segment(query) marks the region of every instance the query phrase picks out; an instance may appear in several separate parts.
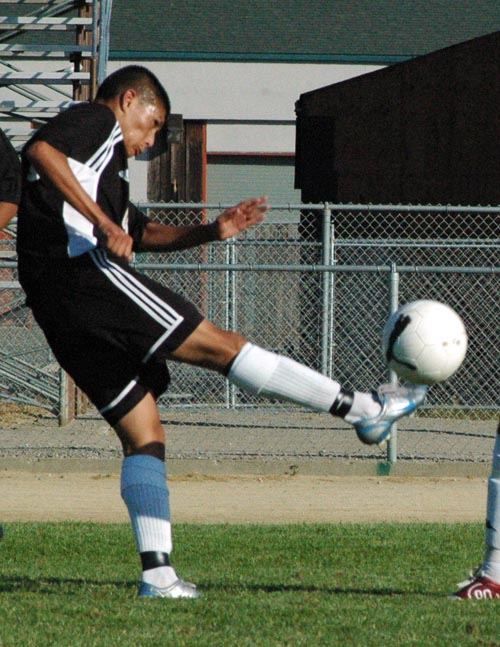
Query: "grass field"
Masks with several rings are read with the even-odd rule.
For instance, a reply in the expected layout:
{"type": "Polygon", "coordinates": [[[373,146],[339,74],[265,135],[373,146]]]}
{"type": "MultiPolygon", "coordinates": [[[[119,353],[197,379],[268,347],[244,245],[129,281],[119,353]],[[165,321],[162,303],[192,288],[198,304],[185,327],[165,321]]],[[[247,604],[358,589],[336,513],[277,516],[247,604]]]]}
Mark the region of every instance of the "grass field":
{"type": "Polygon", "coordinates": [[[384,645],[461,646],[500,647],[500,604],[496,602],[462,602],[449,600],[447,596],[482,556],[483,530],[480,524],[454,525],[421,524],[242,526],[176,526],[175,564],[182,577],[196,581],[204,596],[199,600],[152,600],[136,598],[137,559],[129,526],[74,523],[7,524],[4,538],[0,544],[0,643],[1,647],[136,647],[177,646],[247,647],[352,645],[380,647],[384,645]]]}

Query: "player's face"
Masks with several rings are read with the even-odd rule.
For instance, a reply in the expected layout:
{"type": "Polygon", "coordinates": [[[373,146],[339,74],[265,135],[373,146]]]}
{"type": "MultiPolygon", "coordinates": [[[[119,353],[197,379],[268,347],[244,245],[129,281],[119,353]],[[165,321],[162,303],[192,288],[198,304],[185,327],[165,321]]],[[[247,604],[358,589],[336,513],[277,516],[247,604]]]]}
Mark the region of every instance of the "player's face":
{"type": "Polygon", "coordinates": [[[157,98],[150,103],[144,103],[136,94],[124,108],[120,124],[128,157],[132,157],[140,154],[145,150],[153,145],[155,140],[156,135],[163,126],[167,115],[164,107],[157,98]]]}

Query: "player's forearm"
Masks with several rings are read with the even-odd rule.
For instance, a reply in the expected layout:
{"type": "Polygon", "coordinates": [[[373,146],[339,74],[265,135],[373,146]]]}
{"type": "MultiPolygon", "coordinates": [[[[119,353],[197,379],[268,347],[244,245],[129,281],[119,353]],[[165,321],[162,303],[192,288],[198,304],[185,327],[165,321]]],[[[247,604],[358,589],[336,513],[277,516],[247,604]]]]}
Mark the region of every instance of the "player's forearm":
{"type": "Polygon", "coordinates": [[[162,225],[158,223],[149,222],[145,228],[141,243],[141,249],[145,251],[173,251],[186,249],[212,242],[219,239],[217,224],[215,223],[176,227],[172,226],[162,225]]]}

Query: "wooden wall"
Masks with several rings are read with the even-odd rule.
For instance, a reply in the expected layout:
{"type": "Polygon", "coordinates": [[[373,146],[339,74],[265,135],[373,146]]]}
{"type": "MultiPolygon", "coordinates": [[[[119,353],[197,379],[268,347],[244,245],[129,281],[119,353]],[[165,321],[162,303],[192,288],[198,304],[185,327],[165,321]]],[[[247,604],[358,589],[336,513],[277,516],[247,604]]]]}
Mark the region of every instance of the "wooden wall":
{"type": "Polygon", "coordinates": [[[303,202],[330,201],[335,202],[494,205],[500,205],[500,31],[437,52],[301,95],[297,105],[296,187],[301,189],[303,202]]]}

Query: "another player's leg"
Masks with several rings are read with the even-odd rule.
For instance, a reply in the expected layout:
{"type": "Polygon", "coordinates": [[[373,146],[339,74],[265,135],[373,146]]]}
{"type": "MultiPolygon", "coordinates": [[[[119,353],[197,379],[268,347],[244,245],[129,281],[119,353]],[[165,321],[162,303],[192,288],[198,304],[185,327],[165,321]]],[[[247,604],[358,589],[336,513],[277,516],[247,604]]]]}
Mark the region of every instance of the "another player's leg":
{"type": "Polygon", "coordinates": [[[288,401],[343,418],[354,427],[361,441],[367,444],[381,444],[389,439],[392,424],[401,417],[411,414],[425,399],[428,388],[424,386],[415,386],[396,388],[385,392],[371,393],[353,392],[343,389],[339,383],[291,359],[266,350],[250,343],[240,335],[220,330],[205,319],[172,355],[174,359],[214,369],[225,374],[230,382],[253,394],[288,401]]]}
{"type": "Polygon", "coordinates": [[[493,453],[492,471],[488,481],[485,540],[486,546],[485,555],[483,563],[470,577],[467,581],[459,585],[459,589],[452,597],[458,599],[489,599],[500,598],[500,422],[499,424],[493,453]]]}
{"type": "Polygon", "coordinates": [[[164,434],[156,405],[152,395],[148,394],[127,414],[115,425],[115,429],[122,443],[124,451],[121,479],[121,494],[129,512],[137,548],[140,555],[142,566],[142,575],[139,593],[140,597],[196,598],[200,595],[195,586],[180,579],[171,564],[172,540],[169,500],[164,459],[164,434]]]}

